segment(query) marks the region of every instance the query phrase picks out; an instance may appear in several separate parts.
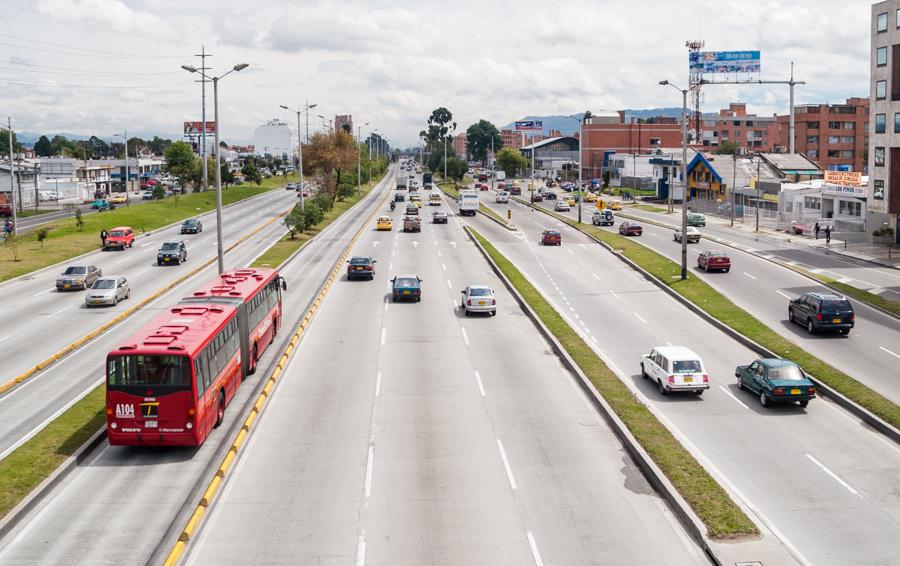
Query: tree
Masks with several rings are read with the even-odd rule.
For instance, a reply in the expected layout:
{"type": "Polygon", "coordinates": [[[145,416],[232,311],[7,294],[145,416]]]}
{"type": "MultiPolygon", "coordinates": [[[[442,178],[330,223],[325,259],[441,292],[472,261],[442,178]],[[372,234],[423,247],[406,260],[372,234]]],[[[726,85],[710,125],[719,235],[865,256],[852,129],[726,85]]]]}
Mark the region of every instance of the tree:
{"type": "Polygon", "coordinates": [[[262,182],[262,177],[259,171],[255,165],[252,161],[247,161],[241,170],[245,180],[249,182],[254,182],[259,186],[262,182]]]}
{"type": "Polygon", "coordinates": [[[154,200],[162,200],[165,196],[165,190],[162,185],[158,184],[153,186],[152,193],[154,200]]]}
{"type": "Polygon", "coordinates": [[[316,201],[306,203],[304,210],[304,229],[312,228],[321,223],[324,219],[324,212],[316,201]]]}
{"type": "Polygon", "coordinates": [[[446,107],[439,107],[432,112],[427,121],[427,130],[420,131],[420,136],[427,142],[437,142],[445,138],[448,134],[455,131],[457,124],[453,120],[452,114],[446,107]]]}
{"type": "Polygon", "coordinates": [[[36,231],[36,235],[37,239],[41,246],[41,249],[43,249],[44,243],[49,233],[49,229],[46,227],[41,227],[36,231]]]}
{"type": "Polygon", "coordinates": [[[304,173],[308,175],[317,170],[321,172],[323,189],[334,199],[337,194],[337,189],[341,184],[342,176],[349,177],[355,182],[357,159],[357,146],[348,132],[341,130],[334,132],[313,134],[310,139],[310,143],[304,145],[304,173]],[[352,170],[353,174],[348,176],[342,172],[352,170]]]}
{"type": "Polygon", "coordinates": [[[147,142],[147,146],[154,155],[164,155],[167,149],[174,143],[170,140],[161,138],[155,135],[154,138],[147,142]]]}
{"type": "Polygon", "coordinates": [[[456,157],[448,157],[447,162],[447,173],[449,177],[457,181],[461,181],[467,172],[468,170],[468,165],[466,161],[456,157]]]}
{"type": "Polygon", "coordinates": [[[235,183],[235,178],[234,174],[231,170],[227,163],[221,163],[221,180],[224,185],[229,185],[235,183]]]}
{"type": "Polygon", "coordinates": [[[189,144],[182,141],[176,141],[165,152],[166,169],[169,173],[177,178],[181,186],[186,188],[192,177],[197,158],[189,144]]]}
{"type": "Polygon", "coordinates": [[[467,150],[473,159],[486,163],[488,152],[491,149],[493,141],[493,147],[495,152],[502,148],[502,138],[497,128],[489,121],[482,119],[467,129],[467,150]]]}
{"type": "MultiPolygon", "coordinates": [[[[9,152],[9,130],[5,129],[0,129],[0,158],[4,157],[8,160],[9,152]]],[[[16,151],[17,152],[21,151],[22,147],[20,143],[18,143],[16,134],[13,131],[13,144],[16,151]]]]}
{"type": "Polygon", "coordinates": [[[721,155],[736,155],[740,146],[736,142],[727,140],[721,142],[717,148],[714,153],[721,155]]]}
{"type": "Polygon", "coordinates": [[[53,148],[50,139],[43,135],[42,135],[35,144],[34,148],[36,155],[43,157],[49,157],[53,155],[53,148]]]}
{"type": "Polygon", "coordinates": [[[294,205],[294,206],[290,212],[286,215],[283,221],[290,234],[290,238],[294,239],[296,233],[304,231],[305,227],[305,216],[302,208],[299,202],[294,205]]]}
{"type": "Polygon", "coordinates": [[[497,153],[496,160],[497,166],[504,171],[507,176],[511,177],[515,176],[517,171],[527,169],[528,165],[528,160],[518,150],[511,148],[503,148],[497,153]]]}
{"type": "Polygon", "coordinates": [[[75,143],[60,135],[56,135],[51,139],[52,155],[69,156],[80,156],[80,152],[78,151],[78,147],[75,143]]]}

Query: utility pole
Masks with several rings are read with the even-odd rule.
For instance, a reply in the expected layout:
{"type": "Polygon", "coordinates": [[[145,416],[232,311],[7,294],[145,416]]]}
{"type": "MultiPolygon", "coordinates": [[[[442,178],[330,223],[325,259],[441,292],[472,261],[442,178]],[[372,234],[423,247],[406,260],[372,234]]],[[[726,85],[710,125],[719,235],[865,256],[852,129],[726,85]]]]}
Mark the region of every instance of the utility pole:
{"type": "Polygon", "coordinates": [[[12,234],[17,236],[17,204],[15,196],[16,194],[16,174],[14,156],[14,151],[13,134],[11,124],[11,117],[8,117],[8,134],[9,150],[10,172],[10,192],[12,215],[12,234]]]}
{"type": "Polygon", "coordinates": [[[491,154],[489,158],[490,164],[491,188],[492,192],[494,189],[495,175],[493,155],[494,155],[494,138],[492,133],[491,138],[491,154]]]}
{"type": "MultiPolygon", "coordinates": [[[[311,109],[307,98],[305,102],[306,114],[306,126],[305,143],[309,144],[309,114],[308,110],[311,109]]],[[[299,123],[298,126],[298,145],[300,145],[300,140],[299,123]]],[[[302,186],[302,180],[301,183],[302,186]]]]}
{"type": "Polygon", "coordinates": [[[736,147],[733,153],[733,180],[731,188],[731,211],[730,226],[733,227],[735,218],[735,206],[736,172],[736,166],[737,149],[736,147]]]}
{"type": "Polygon", "coordinates": [[[130,206],[130,200],[128,188],[130,181],[129,159],[128,152],[128,146],[127,127],[124,131],[124,139],[125,161],[125,182],[126,202],[126,206],[130,206]]]}
{"type": "Polygon", "coordinates": [[[202,179],[201,184],[203,192],[208,190],[208,163],[206,133],[205,94],[205,85],[208,80],[206,77],[206,71],[210,69],[205,66],[205,59],[212,56],[206,53],[204,44],[200,55],[194,55],[201,58],[201,65],[200,70],[202,74],[200,79],[202,96],[201,127],[201,150],[200,152],[202,160],[202,179]]]}
{"type": "Polygon", "coordinates": [[[755,211],[756,209],[755,227],[755,231],[759,233],[759,219],[760,197],[760,172],[761,158],[759,154],[756,155],[757,163],[757,174],[755,182],[756,184],[756,190],[757,194],[755,211]]]}
{"type": "Polygon", "coordinates": [[[579,123],[579,133],[578,154],[579,158],[578,165],[579,169],[578,174],[579,202],[578,200],[578,223],[581,224],[582,222],[583,189],[582,185],[583,181],[581,164],[582,156],[582,145],[583,127],[584,115],[583,113],[579,123]]]}

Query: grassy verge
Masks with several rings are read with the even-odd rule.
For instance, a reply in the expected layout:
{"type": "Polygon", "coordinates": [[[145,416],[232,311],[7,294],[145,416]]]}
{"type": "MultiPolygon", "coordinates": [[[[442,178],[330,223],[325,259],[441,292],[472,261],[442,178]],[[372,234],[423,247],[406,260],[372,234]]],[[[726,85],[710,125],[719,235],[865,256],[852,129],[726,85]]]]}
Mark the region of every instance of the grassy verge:
{"type": "Polygon", "coordinates": [[[99,386],[46,427],[39,433],[0,462],[0,517],[4,517],[12,509],[56,469],[94,434],[102,427],[105,421],[104,406],[104,387],[99,386]]]}
{"type": "Polygon", "coordinates": [[[881,308],[900,317],[900,302],[887,299],[881,296],[838,281],[823,275],[810,272],[804,272],[809,276],[835,288],[838,289],[847,296],[851,296],[858,300],[881,308]]]}
{"type": "MultiPolygon", "coordinates": [[[[117,226],[131,226],[138,232],[149,231],[215,209],[215,191],[201,193],[193,193],[128,207],[121,205],[113,210],[83,216],[83,227],[79,229],[74,218],[61,219],[44,225],[49,231],[46,241],[38,243],[35,231],[21,236],[18,245],[18,261],[14,261],[13,252],[9,244],[0,245],[0,282],[5,280],[55,264],[99,248],[100,242],[99,233],[102,228],[110,229],[117,226]]],[[[294,177],[274,177],[265,180],[261,186],[242,185],[224,189],[222,195],[224,206],[281,187],[294,177]]]]}
{"type": "Polygon", "coordinates": [[[356,203],[368,194],[381,179],[377,178],[361,188],[360,193],[341,201],[335,202],[333,208],[325,214],[323,222],[315,228],[296,235],[293,239],[288,235],[280,239],[254,261],[251,267],[277,267],[335,220],[356,203]]]}
{"type": "Polygon", "coordinates": [[[667,213],[667,209],[651,205],[643,204],[636,204],[632,207],[637,209],[642,210],[649,212],[660,213],[667,213]]]}
{"type": "Polygon", "coordinates": [[[18,218],[25,218],[37,216],[48,213],[52,212],[56,212],[55,210],[39,209],[37,210],[32,209],[26,210],[16,213],[18,218]]]}
{"type": "MultiPolygon", "coordinates": [[[[489,216],[505,225],[508,224],[507,220],[482,203],[479,203],[479,211],[483,214],[489,216]]],[[[455,197],[458,199],[459,191],[455,183],[442,181],[437,184],[441,189],[455,197]]]]}
{"type": "Polygon", "coordinates": [[[719,539],[759,534],[757,528],[722,488],[649,410],[639,402],[628,388],[605,364],[506,257],[481,235],[472,230],[475,236],[501,270],[575,361],[646,451],[678,490],[706,526],[710,537],[719,539]]]}
{"type": "MultiPolygon", "coordinates": [[[[565,217],[545,211],[616,249],[667,285],[723,323],[780,356],[793,360],[820,381],[862,406],[893,426],[900,428],[900,406],[841,371],[824,362],[776,332],[697,277],[680,280],[680,265],[635,241],[590,225],[576,226],[575,222],[565,217]]],[[[858,294],[864,291],[854,289],[854,293],[858,294]]]]}

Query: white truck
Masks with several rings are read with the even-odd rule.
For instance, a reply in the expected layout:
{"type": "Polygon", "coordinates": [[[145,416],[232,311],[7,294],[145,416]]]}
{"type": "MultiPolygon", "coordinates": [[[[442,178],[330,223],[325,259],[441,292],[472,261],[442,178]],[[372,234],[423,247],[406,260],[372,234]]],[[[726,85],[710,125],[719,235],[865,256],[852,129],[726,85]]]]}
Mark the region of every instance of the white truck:
{"type": "Polygon", "coordinates": [[[496,181],[505,181],[506,178],[505,171],[499,170],[494,173],[496,181]]]}
{"type": "Polygon", "coordinates": [[[479,201],[478,192],[473,190],[461,190],[459,193],[458,202],[459,212],[460,216],[474,216],[479,207],[479,201]]]}
{"type": "Polygon", "coordinates": [[[400,176],[397,178],[397,182],[396,189],[399,190],[406,190],[407,186],[407,181],[406,177],[400,176]]]}

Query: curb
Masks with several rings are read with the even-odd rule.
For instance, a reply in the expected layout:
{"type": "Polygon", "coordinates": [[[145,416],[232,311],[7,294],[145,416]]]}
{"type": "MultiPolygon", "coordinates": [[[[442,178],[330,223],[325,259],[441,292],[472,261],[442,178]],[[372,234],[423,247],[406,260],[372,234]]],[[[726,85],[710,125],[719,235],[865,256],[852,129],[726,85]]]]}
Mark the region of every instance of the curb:
{"type": "Polygon", "coordinates": [[[466,233],[525,313],[552,348],[565,367],[578,378],[578,383],[597,411],[605,420],[648,481],[667,503],[679,523],[713,563],[721,566],[722,562],[709,545],[709,541],[704,534],[706,529],[704,525],[661,470],[638,442],[576,363],[497,265],[480,243],[472,236],[469,226],[465,226],[466,233]]]}
{"type": "MultiPolygon", "coordinates": [[[[500,221],[488,214],[483,213],[479,208],[479,213],[484,217],[489,219],[510,231],[519,231],[515,226],[500,221]]],[[[458,202],[458,198],[454,196],[448,192],[438,185],[437,185],[439,190],[445,194],[448,197],[458,202]]],[[[479,207],[484,205],[479,202],[479,207]]]]}
{"type": "MultiPolygon", "coordinates": [[[[720,321],[632,261],[603,242],[573,225],[567,224],[602,246],[625,263],[637,271],[649,281],[674,298],[693,312],[746,347],[764,357],[777,358],[781,357],[720,321]]],[[[814,382],[824,396],[828,397],[849,412],[895,443],[900,445],[900,430],[880,418],[876,415],[821,381],[813,377],[814,382]]]]}

